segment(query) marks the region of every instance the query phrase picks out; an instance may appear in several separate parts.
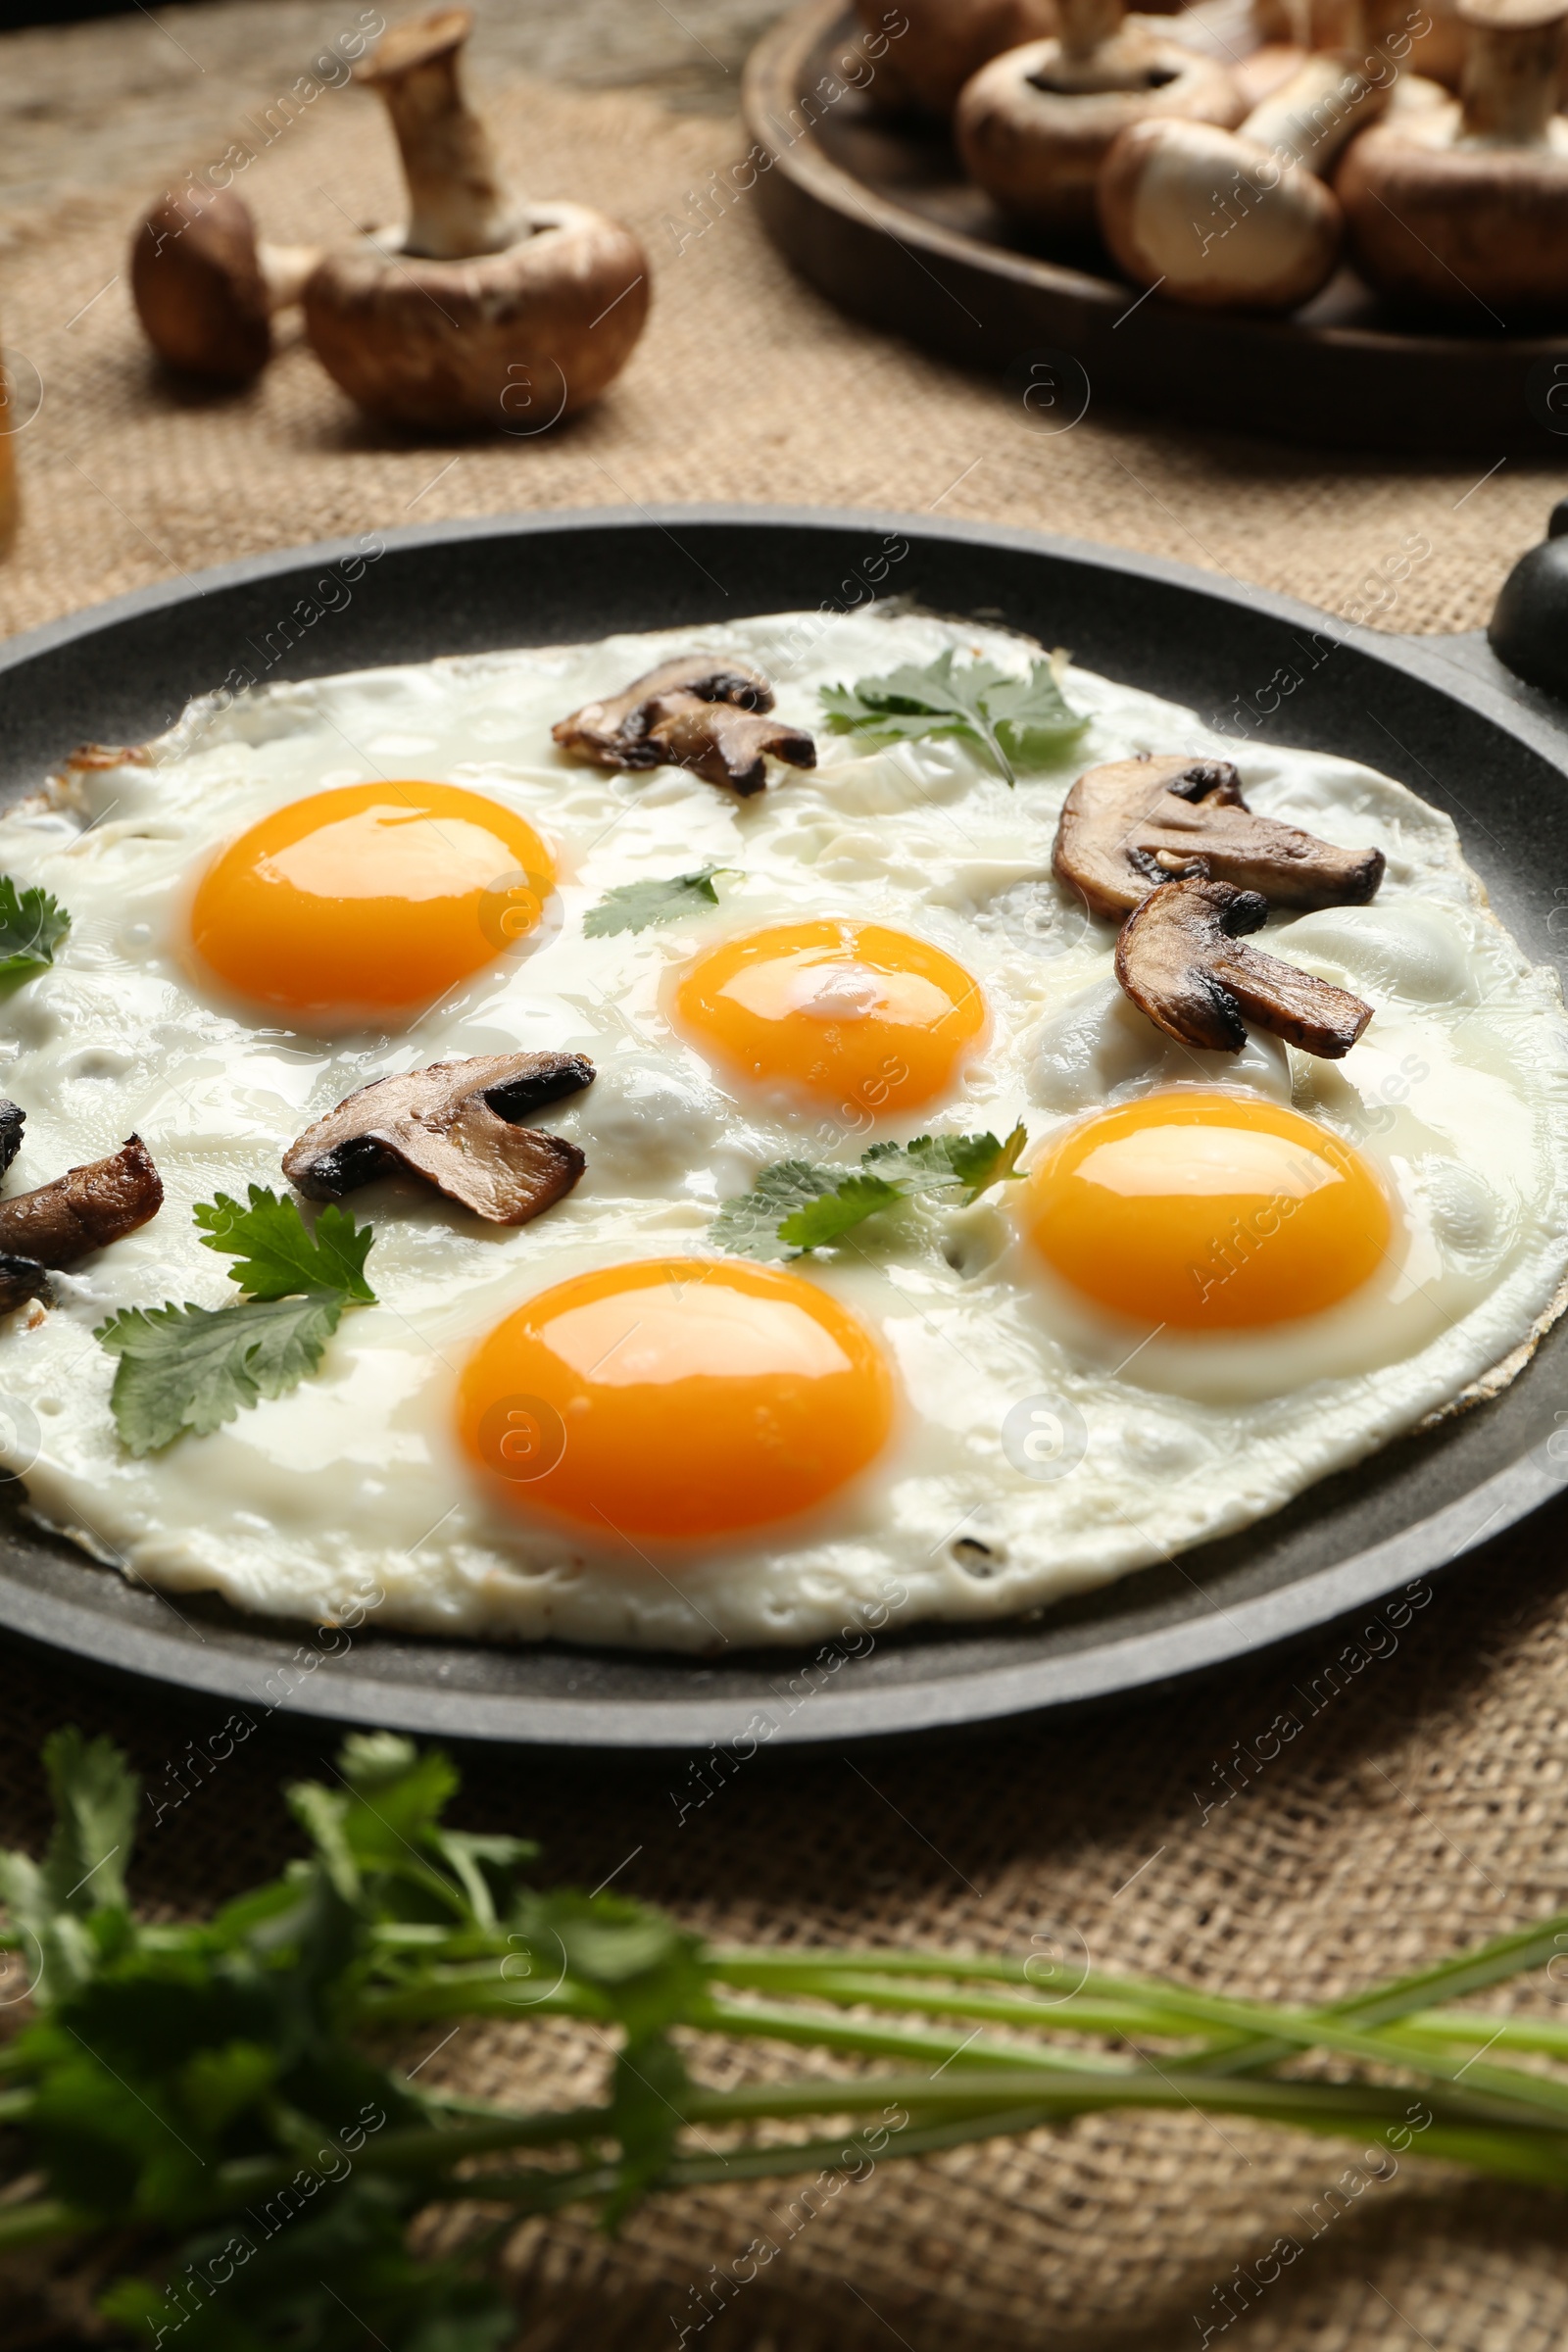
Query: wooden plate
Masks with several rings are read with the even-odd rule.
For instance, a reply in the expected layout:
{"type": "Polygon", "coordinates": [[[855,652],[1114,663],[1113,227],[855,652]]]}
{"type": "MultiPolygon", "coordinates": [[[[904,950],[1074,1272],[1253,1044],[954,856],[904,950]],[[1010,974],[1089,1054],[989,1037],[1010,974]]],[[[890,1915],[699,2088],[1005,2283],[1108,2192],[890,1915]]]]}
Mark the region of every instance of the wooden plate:
{"type": "Polygon", "coordinates": [[[1365,285],[1347,269],[1303,311],[1285,320],[1202,313],[1146,295],[1113,275],[1048,257],[964,178],[945,130],[878,115],[858,87],[867,73],[858,21],[842,0],[808,0],[764,34],[748,64],[742,102],[751,138],[775,159],[764,169],[756,151],[735,184],[751,179],[770,235],[806,277],[851,315],[1001,376],[1042,425],[1061,429],[1099,402],[1129,403],[1195,423],[1220,424],[1324,445],[1396,451],[1561,452],[1568,429],[1568,336],[1522,338],[1497,333],[1479,313],[1477,332],[1408,332],[1390,322],[1365,285]]]}

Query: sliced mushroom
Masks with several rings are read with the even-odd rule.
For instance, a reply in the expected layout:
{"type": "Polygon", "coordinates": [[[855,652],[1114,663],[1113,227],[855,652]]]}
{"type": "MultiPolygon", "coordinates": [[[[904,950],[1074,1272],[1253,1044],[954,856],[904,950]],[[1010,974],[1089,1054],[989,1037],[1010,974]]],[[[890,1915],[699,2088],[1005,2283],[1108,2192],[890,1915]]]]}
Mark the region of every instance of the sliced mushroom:
{"type": "Polygon", "coordinates": [[[38,1297],[46,1289],[48,1269],[36,1260],[21,1256],[0,1253],[0,1314],[5,1314],[38,1297]]]}
{"type": "Polygon", "coordinates": [[[488,137],[460,91],[457,60],[473,23],[470,11],[455,7],[395,26],[355,74],[386,103],[400,146],[410,199],[409,222],[325,256],[304,288],[305,328],[318,359],[351,398],[371,415],[403,424],[443,430],[480,426],[528,437],[597,398],[623,368],[643,328],[649,304],[648,256],[629,228],[578,202],[527,203],[511,198],[498,178],[488,137]]]}
{"type": "Polygon", "coordinates": [[[8,1170],[21,1149],[25,1118],[25,1113],[21,1107],[8,1100],[0,1099],[0,1175],[8,1170]]]}
{"type": "Polygon", "coordinates": [[[586,705],[553,727],[554,740],[577,756],[611,767],[641,769],[663,764],[683,765],[746,798],[763,788],[767,756],[802,769],[815,765],[815,745],[809,734],[764,715],[773,710],[773,693],[765,677],[742,665],[718,663],[711,656],[693,656],[670,661],[640,677],[618,696],[586,705]]]}
{"type": "Polygon", "coordinates": [[[282,1161],[285,1176],[309,1199],[335,1200],[365,1184],[394,1173],[416,1174],[449,1199],[497,1224],[521,1225],[540,1214],[574,1188],[586,1165],[578,1147],[522,1123],[537,1108],[586,1088],[595,1078],[594,1064],[579,1054],[523,1053],[441,1063],[370,1084],[351,1095],[292,1144],[282,1161]]]}
{"type": "Polygon", "coordinates": [[[114,1156],[71,1169],[66,1175],[34,1191],[0,1200],[0,1255],[20,1257],[45,1268],[60,1268],[137,1230],[156,1214],[164,1200],[163,1186],[154,1162],[138,1136],[132,1135],[114,1156]]]}
{"type": "Polygon", "coordinates": [[[1053,855],[1054,871],[1097,913],[1116,919],[1173,877],[1214,878],[1261,893],[1273,904],[1305,909],[1368,902],[1376,893],[1386,865],[1381,850],[1345,851],[1304,831],[1252,813],[1243,799],[1238,772],[1232,762],[1181,755],[1145,756],[1093,768],[1076,781],[1063,805],[1053,855]]]}
{"type": "Polygon", "coordinates": [[[1258,930],[1270,911],[1264,897],[1221,881],[1186,880],[1157,886],[1127,920],[1117,940],[1115,973],[1128,996],[1163,1033],[1195,1049],[1238,1053],[1247,1042],[1247,1023],[1268,1030],[1306,1052],[1324,1058],[1343,1058],[1372,1018],[1372,1007],[1349,993],[1282,960],[1238,944],[1239,935],[1258,930]]]}
{"type": "Polygon", "coordinates": [[[260,373],[272,354],[271,315],[299,301],[304,282],[319,259],[319,248],[276,247],[258,240],[250,209],[228,190],[193,190],[160,199],[139,223],[132,241],[130,264],[131,291],[145,333],[163,358],[179,371],[217,383],[241,384],[260,373]]]}

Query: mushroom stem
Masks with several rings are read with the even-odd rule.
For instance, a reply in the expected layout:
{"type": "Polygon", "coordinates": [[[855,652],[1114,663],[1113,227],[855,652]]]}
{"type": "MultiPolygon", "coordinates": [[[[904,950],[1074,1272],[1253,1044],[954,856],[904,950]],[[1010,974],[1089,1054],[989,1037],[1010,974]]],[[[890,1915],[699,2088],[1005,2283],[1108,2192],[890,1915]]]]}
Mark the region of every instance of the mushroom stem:
{"type": "Polygon", "coordinates": [[[1391,83],[1374,81],[1350,51],[1339,50],[1309,55],[1284,84],[1257,106],[1242,124],[1239,135],[1254,141],[1292,163],[1322,176],[1356,130],[1386,111],[1391,83]]]}
{"type": "Polygon", "coordinates": [[[306,282],[321,257],[321,249],[316,246],[278,245],[263,240],[258,242],[257,257],[270,313],[274,314],[299,303],[306,282]]]}
{"type": "Polygon", "coordinates": [[[376,90],[388,109],[400,150],[412,207],[403,248],[410,255],[438,259],[461,259],[500,252],[528,231],[500,180],[487,131],[462,96],[457,61],[474,22],[470,10],[452,7],[393,27],[356,70],[356,78],[376,90]]]}
{"type": "Polygon", "coordinates": [[[1471,34],[1461,80],[1461,124],[1457,143],[1513,148],[1549,145],[1551,121],[1556,109],[1561,63],[1561,8],[1558,0],[1550,0],[1549,10],[1515,6],[1506,17],[1475,6],[1464,11],[1471,34]]]}
{"type": "Polygon", "coordinates": [[[1085,60],[1119,29],[1125,14],[1124,0],[1056,0],[1057,37],[1063,59],[1085,60]]]}

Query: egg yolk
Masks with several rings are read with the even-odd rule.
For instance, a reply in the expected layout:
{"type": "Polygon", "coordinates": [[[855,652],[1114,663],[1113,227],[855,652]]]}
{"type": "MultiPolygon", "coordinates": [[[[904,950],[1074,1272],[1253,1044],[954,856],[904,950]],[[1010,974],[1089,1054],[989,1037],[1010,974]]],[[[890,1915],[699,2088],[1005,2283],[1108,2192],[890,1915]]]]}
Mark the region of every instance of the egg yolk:
{"type": "Polygon", "coordinates": [[[820,1502],[872,1461],[888,1438],[895,1404],[891,1372],[876,1343],[855,1316],[800,1276],[769,1268],[672,1257],[598,1269],[564,1282],[525,1304],[485,1338],[462,1375],[461,1437],[470,1458],[511,1486],[511,1499],[524,1508],[541,1503],[604,1536],[702,1539],[783,1518],[820,1502]]]}
{"type": "Polygon", "coordinates": [[[698,958],[681,975],[673,998],[676,1020],[689,1039],[746,1081],[779,1082],[843,1110],[893,1114],[924,1105],[948,1091],[962,1059],[987,1028],[987,1008],[978,984],[955,959],[921,939],[874,924],[822,920],[774,926],[725,941],[698,958]]]}
{"type": "Polygon", "coordinates": [[[275,810],[222,850],[196,889],[191,924],[194,947],[211,971],[246,1000],[286,1012],[344,1017],[413,1011],[428,1004],[523,939],[537,925],[555,875],[552,858],[528,823],[489,799],[452,785],[398,780],[317,793],[275,810]]]}
{"type": "Polygon", "coordinates": [[[1031,1174],[1026,1211],[1035,1246],[1066,1283],[1123,1316],[1175,1329],[1208,1331],[1264,1326],[1317,1313],[1346,1298],[1371,1276],[1390,1246],[1393,1220],[1385,1191],[1361,1156],[1320,1126],[1288,1108],[1217,1091],[1176,1088],[1090,1117],[1067,1131],[1031,1174]]]}

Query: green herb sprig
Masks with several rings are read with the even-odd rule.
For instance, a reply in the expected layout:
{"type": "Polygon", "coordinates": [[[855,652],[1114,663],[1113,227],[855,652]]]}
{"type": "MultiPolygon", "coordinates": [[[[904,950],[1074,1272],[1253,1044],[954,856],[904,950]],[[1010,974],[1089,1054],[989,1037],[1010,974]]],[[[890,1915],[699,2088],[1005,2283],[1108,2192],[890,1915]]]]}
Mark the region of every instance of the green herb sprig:
{"type": "Polygon", "coordinates": [[[1009,785],[1016,784],[1016,768],[1059,752],[1084,731],[1090,719],[1067,704],[1054,661],[1036,661],[1022,679],[981,656],[956,668],[955,649],[949,648],[924,666],[907,663],[883,676],[818,690],[831,728],[838,732],[857,732],[892,739],[950,734],[978,743],[1009,785]]]}
{"type": "Polygon", "coordinates": [[[733,868],[711,864],[692,872],[668,878],[647,878],[613,888],[583,918],[584,937],[602,937],[667,924],[718,903],[718,896],[712,885],[715,876],[737,871],[733,868]]]}
{"type": "Polygon", "coordinates": [[[858,1168],[848,1170],[793,1159],[772,1163],[761,1171],[751,1193],[725,1200],[710,1232],[713,1243],[730,1252],[764,1260],[784,1259],[837,1243],[867,1218],[914,1198],[959,1194],[969,1203],[995,1185],[1018,1180],[1017,1161],[1028,1140],[1021,1121],[1002,1143],[991,1133],[947,1137],[921,1137],[908,1144],[883,1143],[865,1152],[858,1168]]]}
{"type": "Polygon", "coordinates": [[[32,1984],[31,2014],[0,2053],[0,2250],[70,2246],[74,2269],[113,2276],[99,2308],[148,2348],[172,2339],[187,2352],[500,2352],[519,2323],[492,2277],[493,2252],[518,2220],[586,2201],[612,2225],[650,2191],[866,2167],[1126,2108],[1239,2117],[1458,2163],[1518,2184],[1568,2191],[1568,2028],[1554,2019],[1453,2005],[1561,1956],[1568,1913],[1323,2007],[1262,2003],[1034,1955],[714,1947],[630,1898],[533,1889],[527,1840],[452,1831],[442,1818],[459,1783],[446,1757],[383,1733],[350,1738],[333,1781],[286,1791],[309,1850],[277,1880],[186,1926],[138,1922],[125,1891],[139,1789],[116,1748],[67,1729],[44,1747],[58,1822],[44,1859],[0,1852],[6,1945],[32,1984]],[[386,2061],[389,2034],[418,2048],[469,2018],[588,2022],[612,2052],[600,2095],[564,2109],[510,2107],[456,2095],[386,2061]],[[847,2062],[710,2088],[705,2051],[743,2039],[798,2046],[847,2062]],[[426,2260],[411,2238],[418,2215],[454,2202],[475,2213],[462,2252],[426,2260]],[[755,2128],[817,2119],[821,2131],[787,2139],[755,2128]],[[1291,2072],[1313,2051],[1332,2059],[1331,2074],[1291,2072]]]}
{"type": "Polygon", "coordinates": [[[0,876],[0,990],[53,964],[54,952],[71,928],[71,916],[48,892],[33,886],[20,892],[11,876],[0,876]]]}
{"type": "Polygon", "coordinates": [[[128,1451],[139,1456],[162,1449],[185,1431],[207,1435],[265,1397],[282,1396],[315,1371],[346,1305],[375,1302],[364,1269],[374,1234],[335,1204],[323,1209],[311,1233],[294,1201],[252,1184],[247,1206],[220,1193],[192,1211],[205,1247],[237,1259],[227,1275],[247,1296],[232,1305],[213,1310],[188,1303],[122,1310],[94,1332],[100,1345],[119,1359],[110,1399],[118,1431],[128,1451]]]}

